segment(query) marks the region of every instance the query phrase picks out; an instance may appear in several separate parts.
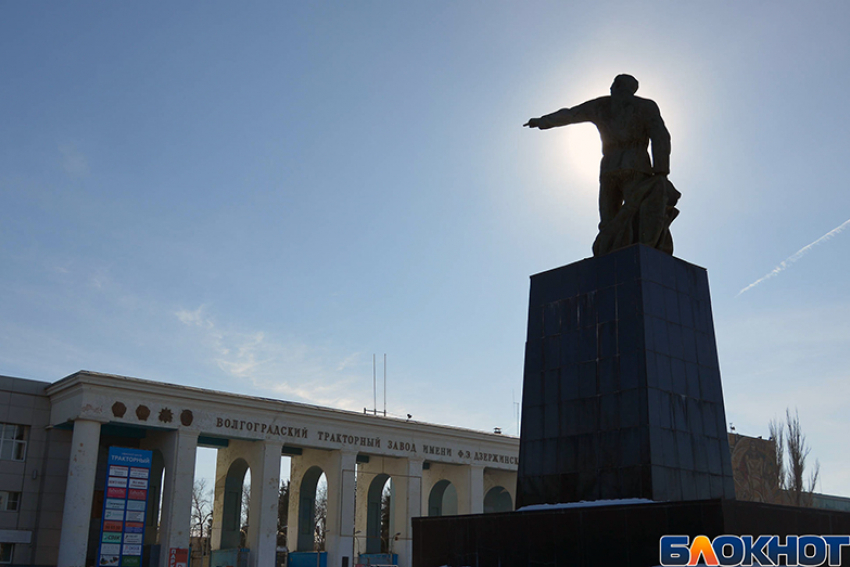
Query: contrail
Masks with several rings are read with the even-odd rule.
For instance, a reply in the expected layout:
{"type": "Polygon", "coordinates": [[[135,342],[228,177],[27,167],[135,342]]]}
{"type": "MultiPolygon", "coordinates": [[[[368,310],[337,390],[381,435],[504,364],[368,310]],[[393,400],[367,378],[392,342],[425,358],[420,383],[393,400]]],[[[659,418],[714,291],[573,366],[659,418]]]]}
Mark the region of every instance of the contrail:
{"type": "Polygon", "coordinates": [[[815,246],[833,237],[843,231],[850,223],[850,219],[813,242],[804,247],[782,262],[770,272],[763,277],[743,288],[736,296],[737,297],[766,280],[771,278],[777,275],[789,267],[807,253],[815,246]]]}

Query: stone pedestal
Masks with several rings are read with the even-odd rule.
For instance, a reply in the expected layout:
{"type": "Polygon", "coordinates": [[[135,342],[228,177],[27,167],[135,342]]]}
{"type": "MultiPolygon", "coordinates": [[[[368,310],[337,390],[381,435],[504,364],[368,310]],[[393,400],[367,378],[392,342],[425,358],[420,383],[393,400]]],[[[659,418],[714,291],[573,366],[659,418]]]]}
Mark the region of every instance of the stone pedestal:
{"type": "Polygon", "coordinates": [[[735,499],[722,394],[706,270],[645,246],[635,245],[598,258],[592,258],[532,276],[524,376],[522,424],[516,507],[533,504],[574,502],[584,500],[642,498],[659,501],[701,500],[714,498],[735,499]]]}

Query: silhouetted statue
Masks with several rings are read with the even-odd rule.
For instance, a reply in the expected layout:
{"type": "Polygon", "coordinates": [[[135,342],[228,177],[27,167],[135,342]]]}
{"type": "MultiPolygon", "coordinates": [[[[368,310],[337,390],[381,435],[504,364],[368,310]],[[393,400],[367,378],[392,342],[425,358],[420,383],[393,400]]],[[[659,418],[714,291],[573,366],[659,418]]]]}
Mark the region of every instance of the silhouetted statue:
{"type": "Polygon", "coordinates": [[[617,75],[610,89],[611,96],[605,96],[537,118],[530,119],[524,126],[543,129],[590,121],[596,125],[601,137],[603,158],[601,162],[599,204],[600,216],[599,233],[593,245],[593,255],[599,256],[634,243],[641,243],[672,254],[673,244],[669,226],[679,213],[675,206],[681,195],[666,178],[669,172],[670,138],[655,101],[634,96],[639,82],[631,75],[617,75]],[[652,143],[652,159],[651,163],[647,150],[650,139],[652,143]]]}

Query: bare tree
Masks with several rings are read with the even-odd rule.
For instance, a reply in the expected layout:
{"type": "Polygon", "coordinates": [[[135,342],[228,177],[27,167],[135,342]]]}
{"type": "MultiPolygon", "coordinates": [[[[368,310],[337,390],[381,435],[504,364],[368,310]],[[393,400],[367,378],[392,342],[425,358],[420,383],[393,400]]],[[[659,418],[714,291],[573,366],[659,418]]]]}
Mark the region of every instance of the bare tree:
{"type": "Polygon", "coordinates": [[[289,480],[283,480],[281,484],[279,492],[278,509],[278,527],[277,546],[287,546],[287,534],[288,518],[289,504],[290,482],[289,480]]]}
{"type": "Polygon", "coordinates": [[[240,511],[240,543],[241,547],[246,547],[247,543],[247,535],[250,518],[250,508],[251,486],[250,481],[248,481],[243,483],[242,489],[240,511]]]}
{"type": "Polygon", "coordinates": [[[385,486],[382,492],[381,505],[381,510],[380,514],[381,518],[381,527],[380,531],[381,543],[381,553],[388,553],[390,547],[389,543],[390,535],[390,525],[391,493],[390,483],[388,482],[385,486]]]}
{"type": "Polygon", "coordinates": [[[201,478],[194,481],[191,503],[191,521],[190,530],[193,536],[198,537],[209,537],[213,510],[212,502],[213,494],[212,489],[207,489],[206,483],[206,479],[201,478]]]}
{"type": "Polygon", "coordinates": [[[786,419],[784,423],[775,419],[769,423],[769,429],[776,453],[778,487],[784,494],[788,502],[792,505],[803,507],[811,507],[813,502],[813,495],[819,475],[820,463],[816,460],[807,479],[806,474],[807,460],[811,450],[808,445],[800,423],[798,412],[791,416],[790,409],[786,409],[786,419]]]}
{"type": "Polygon", "coordinates": [[[325,551],[326,541],[327,511],[327,485],[321,482],[317,487],[315,501],[315,517],[316,521],[315,530],[315,551],[325,551]]]}

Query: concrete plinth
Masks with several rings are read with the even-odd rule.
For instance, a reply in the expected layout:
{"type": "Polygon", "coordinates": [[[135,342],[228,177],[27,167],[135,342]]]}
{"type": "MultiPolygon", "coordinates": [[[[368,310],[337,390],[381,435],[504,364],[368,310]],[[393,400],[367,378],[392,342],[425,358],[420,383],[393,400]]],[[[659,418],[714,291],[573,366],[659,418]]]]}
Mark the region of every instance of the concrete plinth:
{"type": "Polygon", "coordinates": [[[516,506],[604,499],[641,498],[659,501],[735,498],[706,270],[648,247],[635,245],[601,257],[592,258],[532,276],[524,376],[522,424],[516,506]]]}

